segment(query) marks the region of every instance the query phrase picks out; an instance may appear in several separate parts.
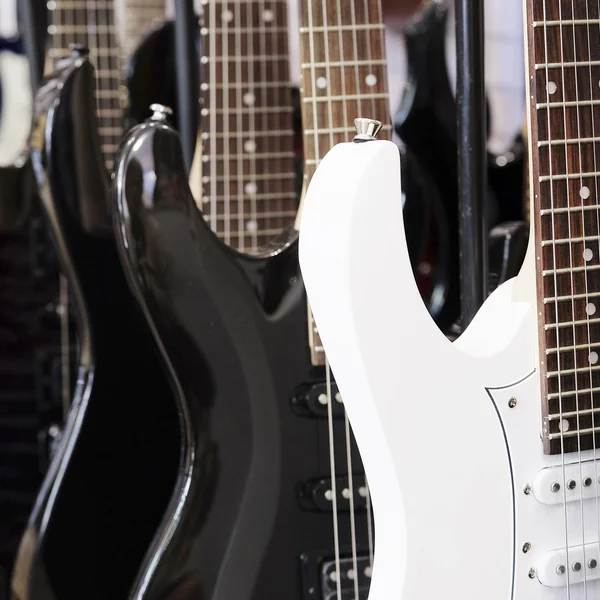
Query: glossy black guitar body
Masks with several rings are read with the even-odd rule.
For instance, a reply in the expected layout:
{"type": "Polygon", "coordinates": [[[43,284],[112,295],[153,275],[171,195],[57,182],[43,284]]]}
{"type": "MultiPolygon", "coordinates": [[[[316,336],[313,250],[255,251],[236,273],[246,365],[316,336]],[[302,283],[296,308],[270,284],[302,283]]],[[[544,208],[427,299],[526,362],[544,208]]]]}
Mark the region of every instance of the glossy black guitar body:
{"type": "MultiPolygon", "coordinates": [[[[460,311],[458,245],[458,176],[456,104],[446,69],[445,49],[447,10],[447,4],[440,2],[431,2],[417,21],[406,30],[406,42],[410,80],[400,110],[395,119],[395,127],[398,133],[424,169],[431,177],[443,200],[449,235],[446,248],[450,260],[448,266],[448,300],[441,312],[438,323],[444,331],[456,320],[460,311]]],[[[507,163],[501,168],[490,155],[488,163],[488,213],[490,229],[499,222],[523,220],[522,203],[524,164],[521,144],[517,141],[512,152],[501,158],[507,163]]]]}
{"type": "Polygon", "coordinates": [[[107,200],[108,183],[100,155],[96,131],[93,69],[85,57],[79,55],[62,62],[54,77],[44,82],[38,94],[32,146],[32,161],[44,208],[77,313],[79,352],[78,376],[63,437],[41,487],[19,550],[11,584],[14,600],[126,599],[147,548],[167,508],[176,481],[179,464],[179,426],[172,393],[148,329],[122,273],[112,230],[107,200]]]}
{"type": "MultiPolygon", "coordinates": [[[[181,501],[172,530],[158,534],[135,592],[135,599],[286,600],[321,599],[335,593],[332,510],[326,491],[331,490],[326,406],[318,400],[327,390],[324,368],[310,366],[306,301],[298,264],[295,234],[261,257],[242,256],[218,240],[204,220],[190,192],[178,133],[160,121],[151,121],[131,130],[116,157],[117,173],[113,195],[115,227],[125,271],[152,327],[179,398],[184,440],[183,459],[188,468],[188,487],[179,490],[181,501]]],[[[333,400],[337,483],[343,589],[353,591],[353,583],[347,577],[351,544],[349,502],[343,491],[348,485],[344,423],[339,404],[333,400]]],[[[353,441],[351,453],[359,562],[360,599],[366,599],[368,580],[367,511],[359,489],[364,487],[364,472],[353,441]]]]}

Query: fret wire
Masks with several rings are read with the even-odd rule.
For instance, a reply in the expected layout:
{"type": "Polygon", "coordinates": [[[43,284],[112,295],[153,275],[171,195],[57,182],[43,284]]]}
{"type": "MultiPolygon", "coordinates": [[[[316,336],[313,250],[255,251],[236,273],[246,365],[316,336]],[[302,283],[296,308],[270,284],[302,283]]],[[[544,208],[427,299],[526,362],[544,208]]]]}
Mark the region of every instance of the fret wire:
{"type": "Polygon", "coordinates": [[[351,25],[330,25],[324,26],[302,27],[299,28],[299,33],[311,35],[315,33],[334,32],[342,32],[346,31],[350,32],[359,31],[369,31],[374,30],[385,31],[385,26],[382,24],[355,24],[351,25]]]}
{"type": "Polygon", "coordinates": [[[600,142],[600,137],[586,137],[581,139],[573,138],[559,139],[543,141],[538,141],[538,147],[546,147],[550,145],[554,145],[561,146],[566,144],[569,145],[575,145],[581,143],[595,143],[600,142]]]}
{"type": "Polygon", "coordinates": [[[574,351],[584,349],[588,349],[592,347],[600,346],[600,341],[597,342],[581,344],[575,344],[567,346],[561,346],[560,349],[556,348],[547,348],[545,352],[546,355],[556,354],[558,352],[574,351]]]}
{"type": "Polygon", "coordinates": [[[551,378],[564,375],[571,375],[578,374],[583,371],[589,371],[596,372],[600,370],[600,365],[598,366],[587,366],[583,368],[579,367],[568,369],[563,369],[559,371],[549,371],[545,374],[547,378],[551,378]]]}
{"type": "Polygon", "coordinates": [[[550,26],[552,27],[557,26],[588,25],[600,24],[600,19],[573,19],[567,20],[560,20],[538,21],[533,21],[533,28],[550,26]]]}
{"type": "Polygon", "coordinates": [[[558,69],[580,67],[596,66],[600,66],[600,61],[573,61],[575,62],[555,63],[537,63],[533,66],[536,70],[549,69],[558,69]]]}
{"type": "Polygon", "coordinates": [[[547,418],[551,421],[554,420],[558,420],[562,418],[566,418],[565,419],[578,416],[583,416],[592,415],[597,413],[600,414],[600,407],[596,408],[590,409],[581,409],[578,411],[571,411],[563,412],[562,415],[553,414],[549,414],[547,418]]]}
{"type": "Polygon", "coordinates": [[[589,323],[591,324],[600,323],[600,318],[590,318],[586,319],[573,321],[562,321],[551,323],[546,323],[544,326],[545,331],[559,329],[563,327],[570,326],[570,327],[575,326],[587,325],[589,323]]]}
{"type": "MultiPolygon", "coordinates": [[[[333,101],[340,102],[345,102],[353,100],[368,99],[368,100],[377,99],[388,99],[388,93],[375,93],[369,94],[365,93],[363,94],[351,94],[336,96],[329,96],[329,95],[313,97],[305,97],[301,100],[306,103],[313,102],[329,102],[333,101]]],[[[320,133],[323,130],[319,129],[320,133]]]]}
{"type": "Polygon", "coordinates": [[[577,428],[577,430],[571,430],[564,432],[547,434],[550,440],[558,439],[562,436],[566,438],[570,437],[581,436],[585,436],[594,433],[600,433],[600,426],[597,427],[582,429],[577,428]]]}

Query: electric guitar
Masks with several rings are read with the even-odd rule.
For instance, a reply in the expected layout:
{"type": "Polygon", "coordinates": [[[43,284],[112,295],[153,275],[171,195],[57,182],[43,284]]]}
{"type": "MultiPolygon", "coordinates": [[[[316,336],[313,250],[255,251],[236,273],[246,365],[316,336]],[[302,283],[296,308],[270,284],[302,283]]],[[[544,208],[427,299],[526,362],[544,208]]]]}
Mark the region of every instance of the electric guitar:
{"type": "MultiPolygon", "coordinates": [[[[230,153],[224,151],[223,127],[235,122],[222,105],[224,80],[207,78],[205,83],[204,121],[214,124],[205,134],[203,183],[210,194],[203,207],[214,201],[217,209],[210,223],[199,210],[188,185],[178,136],[165,122],[162,108],[151,121],[130,131],[117,157],[113,202],[122,261],[130,283],[147,316],[185,410],[180,410],[187,481],[177,492],[180,500],[165,529],[159,530],[132,595],[136,598],[165,598],[169,593],[189,597],[257,599],[276,595],[288,598],[329,598],[338,590],[346,596],[366,599],[371,573],[373,534],[368,486],[335,383],[331,381],[314,328],[310,324],[296,253],[296,233],[292,230],[254,256],[238,253],[223,241],[238,244],[240,230],[247,251],[263,240],[244,221],[222,226],[214,219],[226,213],[227,185],[233,198],[240,187],[256,197],[258,231],[270,222],[261,214],[278,193],[294,190],[293,168],[283,171],[287,187],[269,176],[274,157],[264,155],[265,138],[249,125],[272,101],[247,79],[234,89],[248,100],[239,113],[248,132],[232,139],[230,153]],[[238,168],[242,150],[249,168],[238,168]]],[[[347,59],[349,69],[358,66],[370,47],[373,72],[365,70],[361,80],[349,79],[361,100],[388,113],[379,2],[369,0],[369,12],[339,14],[340,27],[358,36],[357,57],[347,59]]],[[[303,104],[315,107],[317,118],[305,124],[307,177],[318,158],[313,140],[326,145],[341,121],[330,121],[320,110],[321,68],[325,48],[318,49],[303,68],[303,104]]],[[[205,27],[219,27],[224,38],[237,21],[235,11],[216,10],[212,3],[205,6],[205,27]]],[[[251,22],[267,30],[282,17],[281,6],[266,15],[256,4],[251,22]]],[[[281,111],[277,120],[270,121],[269,131],[286,131],[291,110],[281,111]]],[[[316,32],[307,21],[302,43],[307,52],[316,32]]],[[[341,84],[344,73],[339,69],[327,79],[332,91],[341,84]]],[[[281,76],[275,83],[281,103],[290,78],[281,76]]],[[[282,52],[268,59],[283,68],[282,52]]],[[[240,59],[232,55],[220,58],[234,66],[240,59]]],[[[313,2],[309,8],[323,15],[321,3],[313,2]]],[[[284,153],[281,159],[292,166],[292,156],[284,153]]],[[[204,54],[209,71],[213,55],[204,54]]],[[[348,128],[342,121],[340,135],[345,136],[348,128]]],[[[328,91],[321,98],[333,101],[328,91]]]]}
{"type": "Polygon", "coordinates": [[[600,291],[598,233],[598,177],[595,124],[600,117],[600,47],[597,43],[598,7],[593,3],[566,3],[555,0],[526,0],[533,234],[521,274],[497,289],[454,345],[439,332],[422,305],[410,271],[401,213],[394,199],[400,185],[397,149],[383,140],[338,145],[323,161],[306,196],[301,228],[300,259],[310,303],[359,444],[371,490],[377,534],[370,600],[393,597],[417,600],[441,597],[500,600],[582,600],[600,597],[599,472],[600,453],[597,298],[600,291]]]}
{"type": "MultiPolygon", "coordinates": [[[[112,163],[111,150],[118,131],[118,87],[106,82],[119,76],[113,45],[94,47],[101,66],[98,87],[84,50],[76,47],[73,57],[64,59],[62,48],[52,47],[51,53],[58,61],[56,75],[45,80],[37,96],[34,132],[31,141],[31,158],[42,201],[68,286],[77,323],[77,373],[67,418],[54,457],[42,484],[21,542],[12,577],[12,594],[17,600],[49,598],[127,598],[150,542],[168,506],[180,471],[177,407],[146,322],[130,292],[119,261],[107,203],[108,181],[105,165],[112,163]],[[100,127],[96,116],[105,119],[100,127]]],[[[54,36],[86,35],[87,5],[56,4],[55,12],[69,6],[68,14],[53,14],[54,36]]],[[[107,4],[93,9],[99,24],[94,31],[106,40],[113,31],[112,8],[107,4]]]]}

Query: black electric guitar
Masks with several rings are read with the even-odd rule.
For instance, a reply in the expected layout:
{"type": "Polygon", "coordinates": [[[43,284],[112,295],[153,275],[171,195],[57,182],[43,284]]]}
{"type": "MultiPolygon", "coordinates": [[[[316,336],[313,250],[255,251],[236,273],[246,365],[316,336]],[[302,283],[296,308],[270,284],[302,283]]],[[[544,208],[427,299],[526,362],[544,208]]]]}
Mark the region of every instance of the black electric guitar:
{"type": "Polygon", "coordinates": [[[108,157],[107,147],[102,155],[96,120],[97,99],[103,112],[111,110],[103,101],[115,97],[96,89],[92,66],[79,49],[73,57],[61,61],[54,76],[44,82],[37,96],[34,132],[31,141],[31,158],[45,211],[71,292],[78,333],[78,368],[71,408],[52,462],[45,477],[21,543],[12,578],[12,597],[18,600],[89,598],[127,598],[145,553],[169,503],[179,470],[179,427],[173,394],[157,353],[146,322],[130,292],[120,265],[107,202],[108,180],[104,164],[108,157]]]}
{"type": "MultiPolygon", "coordinates": [[[[222,133],[237,117],[223,106],[224,74],[204,79],[204,118],[209,127],[204,138],[202,184],[212,209],[209,223],[189,189],[178,134],[164,122],[164,113],[158,110],[153,119],[129,132],[116,159],[113,204],[115,227],[128,280],[149,321],[182,406],[183,460],[188,467],[186,484],[177,490],[180,501],[167,528],[159,531],[133,594],[134,598],[209,598],[213,600],[282,598],[331,598],[338,588],[344,597],[367,598],[372,564],[373,533],[368,486],[335,383],[330,378],[318,340],[309,317],[297,260],[297,237],[294,229],[264,247],[270,228],[280,227],[288,212],[270,213],[278,192],[290,195],[294,188],[292,152],[284,152],[279,159],[265,151],[265,138],[247,123],[260,123],[263,105],[273,101],[255,92],[241,58],[230,55],[232,74],[237,60],[246,79],[238,86],[248,102],[240,111],[246,131],[226,142],[222,133]],[[224,202],[240,188],[256,196],[255,214],[241,221],[238,205],[224,202]],[[234,251],[225,241],[252,251],[263,244],[263,250],[252,256],[234,251]],[[280,180],[270,177],[279,167],[278,160],[290,165],[280,180]]],[[[388,121],[388,112],[379,2],[369,0],[370,11],[340,15],[345,30],[359,34],[358,56],[367,57],[367,49],[375,48],[376,86],[370,77],[358,90],[370,107],[373,101],[388,121]],[[372,46],[361,33],[371,29],[372,46]]],[[[307,178],[317,159],[309,130],[336,131],[339,121],[327,121],[320,112],[311,123],[304,123],[307,178]]],[[[215,19],[235,16],[207,5],[204,27],[217,26],[224,37],[227,26],[215,19]]],[[[307,66],[303,71],[303,102],[310,103],[310,91],[322,83],[307,66]]],[[[289,133],[289,109],[270,118],[268,131],[289,133]]],[[[270,70],[288,63],[281,53],[272,53],[270,70]]],[[[252,23],[261,22],[260,5],[254,5],[252,23]]],[[[214,56],[204,52],[208,73],[214,56]]],[[[319,66],[321,54],[313,54],[310,63],[319,66]]],[[[305,34],[301,42],[308,48],[312,40],[305,34]]],[[[349,116],[340,126],[346,136],[349,116]]],[[[334,80],[338,86],[343,74],[338,70],[334,80]]],[[[269,13],[268,24],[281,16],[269,13]]]]}

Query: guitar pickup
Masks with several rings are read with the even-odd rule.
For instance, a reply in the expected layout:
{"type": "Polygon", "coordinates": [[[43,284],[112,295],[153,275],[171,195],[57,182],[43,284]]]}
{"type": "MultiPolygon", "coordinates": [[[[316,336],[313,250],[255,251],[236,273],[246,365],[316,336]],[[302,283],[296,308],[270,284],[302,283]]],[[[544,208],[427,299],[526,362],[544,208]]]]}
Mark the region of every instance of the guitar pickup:
{"type": "Polygon", "coordinates": [[[580,463],[564,465],[564,472],[562,465],[541,470],[536,476],[533,482],[533,496],[541,503],[545,505],[554,505],[585,500],[595,499],[600,493],[600,485],[598,481],[598,467],[595,461],[591,460],[580,463]]]}
{"type": "Polygon", "coordinates": [[[571,547],[568,552],[564,550],[558,550],[547,554],[544,560],[537,568],[537,578],[543,586],[554,588],[566,588],[571,585],[600,580],[600,543],[596,542],[576,547],[571,547]]]}
{"type": "Polygon", "coordinates": [[[340,584],[341,600],[355,600],[356,596],[355,590],[358,588],[359,596],[358,600],[366,600],[369,592],[372,568],[369,557],[359,555],[356,560],[356,572],[353,558],[341,558],[339,562],[339,571],[337,570],[335,561],[327,561],[323,563],[321,572],[322,598],[325,600],[338,600],[337,589],[337,583],[339,577],[340,584]]]}
{"type": "MultiPolygon", "coordinates": [[[[333,493],[332,478],[322,478],[308,481],[300,485],[298,494],[301,507],[307,510],[322,512],[333,512],[333,493]]],[[[366,486],[364,475],[352,475],[352,488],[350,488],[348,476],[336,477],[336,499],[338,512],[349,512],[352,500],[355,510],[365,510],[367,502],[368,490],[366,486]]]]}
{"type": "Polygon", "coordinates": [[[328,406],[331,398],[331,404],[332,416],[335,418],[342,418],[345,414],[341,396],[335,382],[331,380],[329,391],[326,382],[320,382],[302,386],[296,389],[292,395],[291,402],[294,412],[300,416],[310,418],[328,419],[328,406]]]}

